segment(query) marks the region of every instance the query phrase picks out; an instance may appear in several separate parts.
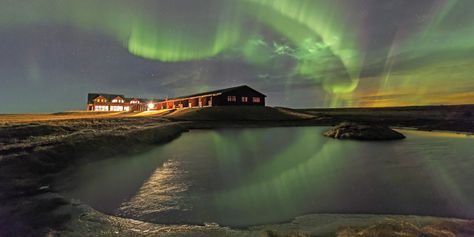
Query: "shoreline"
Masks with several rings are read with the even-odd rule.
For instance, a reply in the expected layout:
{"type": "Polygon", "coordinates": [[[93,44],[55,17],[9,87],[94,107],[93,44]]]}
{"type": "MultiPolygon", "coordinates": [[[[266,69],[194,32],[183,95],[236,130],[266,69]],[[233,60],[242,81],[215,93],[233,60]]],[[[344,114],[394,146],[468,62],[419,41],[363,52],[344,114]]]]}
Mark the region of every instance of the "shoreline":
{"type": "MultiPolygon", "coordinates": [[[[285,113],[280,120],[206,120],[206,117],[193,120],[188,120],[178,116],[174,117],[159,116],[153,117],[127,117],[95,118],[46,121],[0,127],[0,144],[5,144],[0,150],[0,190],[1,188],[0,201],[9,205],[0,207],[0,226],[11,226],[12,229],[0,230],[0,234],[25,233],[25,235],[43,235],[50,233],[67,236],[68,230],[73,230],[70,234],[75,234],[74,230],[85,231],[79,235],[92,236],[93,230],[80,230],[85,216],[91,215],[90,223],[104,223],[103,227],[95,226],[96,230],[104,231],[108,228],[116,235],[115,231],[125,231],[120,229],[120,225],[138,225],[136,221],[103,214],[96,211],[84,204],[66,199],[51,189],[52,180],[60,178],[61,171],[71,168],[74,164],[87,162],[92,159],[109,157],[118,154],[130,154],[142,152],[158,144],[164,144],[177,138],[184,132],[195,129],[286,127],[295,126],[331,126],[327,120],[316,117],[289,117],[285,113]]],[[[142,225],[160,232],[163,228],[174,229],[179,233],[184,227],[193,229],[193,234],[206,232],[206,236],[213,236],[209,233],[220,233],[214,236],[227,232],[250,236],[261,235],[267,229],[258,227],[249,232],[241,232],[246,230],[218,226],[183,225],[174,226],[141,222],[142,225]]],[[[290,233],[278,228],[276,226],[285,226],[285,222],[279,224],[265,225],[278,230],[276,235],[267,234],[267,236],[284,236],[290,233]]],[[[466,220],[449,218],[436,218],[431,221],[448,221],[472,223],[466,220]]],[[[370,215],[382,218],[391,215],[370,215]]],[[[412,131],[421,131],[418,127],[412,131]]],[[[147,232],[141,232],[145,236],[147,232]]]]}
{"type": "Polygon", "coordinates": [[[335,236],[339,237],[355,235],[345,235],[349,232],[353,234],[365,231],[378,233],[383,232],[390,234],[398,233],[413,234],[403,236],[450,236],[449,233],[469,233],[474,230],[474,221],[454,218],[448,218],[425,216],[403,215],[346,214],[310,214],[298,216],[287,222],[250,226],[242,228],[233,228],[213,223],[206,223],[201,225],[183,224],[160,224],[147,222],[107,215],[99,212],[86,205],[76,203],[76,208],[83,212],[76,214],[81,217],[75,218],[67,224],[64,230],[56,233],[66,236],[74,235],[81,236],[100,236],[105,234],[115,236],[205,236],[209,237],[234,236],[262,236],[266,237],[277,236],[335,236]],[[433,233],[443,234],[445,235],[428,235],[433,233]]]}
{"type": "Polygon", "coordinates": [[[445,136],[456,137],[457,134],[457,137],[472,138],[470,137],[474,138],[474,133],[470,132],[457,131],[443,130],[421,130],[416,128],[404,127],[392,127],[393,129],[398,131],[411,133],[412,132],[419,132],[425,134],[439,134],[440,136],[447,135],[445,136]]]}

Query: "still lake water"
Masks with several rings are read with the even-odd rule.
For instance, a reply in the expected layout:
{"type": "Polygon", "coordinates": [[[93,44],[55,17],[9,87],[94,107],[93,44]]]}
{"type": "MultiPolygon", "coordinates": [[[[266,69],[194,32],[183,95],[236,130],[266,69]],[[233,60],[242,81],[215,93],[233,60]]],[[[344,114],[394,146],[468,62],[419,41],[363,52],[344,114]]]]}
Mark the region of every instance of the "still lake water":
{"type": "Polygon", "coordinates": [[[408,131],[403,131],[408,138],[400,141],[379,142],[339,141],[321,136],[326,127],[293,127],[288,128],[231,129],[213,130],[192,130],[174,141],[138,155],[97,161],[78,167],[67,183],[65,195],[80,200],[105,213],[158,223],[192,223],[199,224],[212,222],[232,226],[243,226],[286,221],[300,215],[311,213],[349,213],[408,214],[474,218],[474,138],[461,135],[408,131]]]}

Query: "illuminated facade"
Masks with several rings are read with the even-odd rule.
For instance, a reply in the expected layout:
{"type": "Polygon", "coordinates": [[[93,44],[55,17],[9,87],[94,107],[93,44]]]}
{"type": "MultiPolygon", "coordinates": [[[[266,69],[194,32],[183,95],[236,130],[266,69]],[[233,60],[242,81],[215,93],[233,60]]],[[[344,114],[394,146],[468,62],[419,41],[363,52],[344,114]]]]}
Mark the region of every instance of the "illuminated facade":
{"type": "Polygon", "coordinates": [[[150,111],[166,109],[202,107],[219,106],[231,106],[235,105],[246,106],[265,106],[265,101],[266,95],[248,86],[244,85],[241,86],[233,87],[190,95],[172,98],[156,100],[148,100],[137,98],[126,98],[122,95],[92,93],[88,95],[87,111],[129,111],[133,112],[140,111],[150,111]]]}
{"type": "Polygon", "coordinates": [[[143,99],[139,98],[127,98],[122,95],[113,94],[95,93],[89,93],[88,95],[87,108],[85,108],[89,111],[113,111],[117,112],[124,111],[130,111],[134,112],[139,111],[146,111],[147,107],[147,101],[143,99]]]}

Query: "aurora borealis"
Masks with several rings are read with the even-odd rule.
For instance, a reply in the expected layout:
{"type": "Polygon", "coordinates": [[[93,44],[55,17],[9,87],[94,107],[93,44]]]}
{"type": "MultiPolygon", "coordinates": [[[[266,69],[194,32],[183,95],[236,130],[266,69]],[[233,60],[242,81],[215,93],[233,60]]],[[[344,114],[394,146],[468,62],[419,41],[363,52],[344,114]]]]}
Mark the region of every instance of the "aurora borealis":
{"type": "Polygon", "coordinates": [[[0,109],[0,113],[54,111],[83,108],[86,93],[100,91],[150,97],[165,97],[242,84],[247,84],[269,95],[269,104],[295,107],[384,106],[474,103],[474,1],[468,0],[268,0],[83,0],[0,0],[0,99],[4,102],[0,109]]]}

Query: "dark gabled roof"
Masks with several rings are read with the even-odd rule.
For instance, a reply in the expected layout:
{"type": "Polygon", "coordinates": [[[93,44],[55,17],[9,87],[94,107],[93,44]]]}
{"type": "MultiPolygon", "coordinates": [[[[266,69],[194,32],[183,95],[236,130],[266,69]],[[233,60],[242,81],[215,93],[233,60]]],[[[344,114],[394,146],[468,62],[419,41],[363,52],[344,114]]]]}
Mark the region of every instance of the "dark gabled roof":
{"type": "Polygon", "coordinates": [[[113,94],[95,93],[90,93],[88,94],[88,98],[87,100],[89,104],[92,104],[94,99],[95,99],[100,96],[102,96],[108,100],[106,101],[110,101],[112,100],[118,96],[122,97],[120,98],[125,98],[124,95],[117,94],[113,94]]]}
{"type": "Polygon", "coordinates": [[[252,90],[261,95],[265,97],[266,97],[266,95],[246,85],[240,85],[242,86],[238,86],[227,88],[216,90],[205,92],[194,94],[189,95],[185,96],[181,96],[173,98],[169,98],[168,100],[180,99],[185,98],[201,96],[215,94],[220,94],[231,91],[240,89],[245,88],[252,90]]]}

